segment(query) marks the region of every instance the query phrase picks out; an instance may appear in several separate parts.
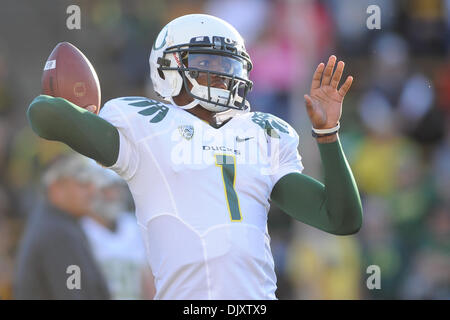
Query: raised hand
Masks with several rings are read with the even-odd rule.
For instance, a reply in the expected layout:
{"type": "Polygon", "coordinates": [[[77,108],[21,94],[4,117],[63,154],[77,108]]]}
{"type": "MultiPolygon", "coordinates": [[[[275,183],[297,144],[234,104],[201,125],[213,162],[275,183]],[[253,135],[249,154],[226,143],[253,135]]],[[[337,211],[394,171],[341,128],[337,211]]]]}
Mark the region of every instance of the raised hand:
{"type": "Polygon", "coordinates": [[[326,68],[323,62],[319,64],[313,76],[310,93],[310,95],[305,94],[304,96],[308,115],[314,128],[319,129],[326,129],[335,127],[339,121],[342,113],[342,102],[351,85],[353,80],[353,76],[348,76],[344,83],[339,90],[337,88],[342,76],[345,63],[340,60],[334,73],[333,72],[337,59],[335,55],[330,56],[326,68]]]}

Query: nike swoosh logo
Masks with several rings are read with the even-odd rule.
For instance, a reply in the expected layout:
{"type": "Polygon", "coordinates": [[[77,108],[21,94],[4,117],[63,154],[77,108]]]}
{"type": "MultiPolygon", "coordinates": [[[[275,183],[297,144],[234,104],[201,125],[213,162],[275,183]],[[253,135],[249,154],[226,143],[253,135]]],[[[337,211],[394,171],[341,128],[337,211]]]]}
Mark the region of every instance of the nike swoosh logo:
{"type": "Polygon", "coordinates": [[[239,142],[243,142],[251,139],[255,137],[248,137],[244,138],[236,137],[236,141],[239,142]]]}

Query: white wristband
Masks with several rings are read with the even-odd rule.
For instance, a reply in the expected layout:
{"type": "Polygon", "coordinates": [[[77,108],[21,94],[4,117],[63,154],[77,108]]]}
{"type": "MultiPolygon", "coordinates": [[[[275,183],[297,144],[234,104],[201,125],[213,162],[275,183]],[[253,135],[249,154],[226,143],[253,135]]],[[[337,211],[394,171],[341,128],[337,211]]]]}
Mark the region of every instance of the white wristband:
{"type": "Polygon", "coordinates": [[[338,121],[338,123],[335,127],[327,129],[314,129],[316,128],[312,127],[313,132],[314,132],[319,135],[333,133],[338,131],[340,127],[340,123],[338,121]]]}

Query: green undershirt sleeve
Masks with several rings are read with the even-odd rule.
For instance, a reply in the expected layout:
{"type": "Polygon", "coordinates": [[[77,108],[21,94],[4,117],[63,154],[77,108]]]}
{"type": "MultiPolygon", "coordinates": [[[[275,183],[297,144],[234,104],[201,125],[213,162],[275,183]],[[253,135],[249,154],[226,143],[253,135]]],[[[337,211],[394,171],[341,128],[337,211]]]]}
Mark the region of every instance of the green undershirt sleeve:
{"type": "Polygon", "coordinates": [[[324,172],[324,184],[308,176],[298,173],[290,173],[281,178],[274,187],[271,194],[271,200],[283,211],[299,221],[329,233],[339,235],[347,235],[357,233],[362,223],[362,206],[357,186],[339,140],[335,142],[318,144],[324,172]]]}
{"type": "Polygon", "coordinates": [[[44,95],[40,95],[33,100],[27,111],[27,116],[32,128],[36,134],[45,139],[59,141],[66,144],[76,151],[108,167],[114,164],[117,160],[119,149],[119,134],[116,128],[108,122],[100,117],[62,98],[57,98],[44,95]]]}

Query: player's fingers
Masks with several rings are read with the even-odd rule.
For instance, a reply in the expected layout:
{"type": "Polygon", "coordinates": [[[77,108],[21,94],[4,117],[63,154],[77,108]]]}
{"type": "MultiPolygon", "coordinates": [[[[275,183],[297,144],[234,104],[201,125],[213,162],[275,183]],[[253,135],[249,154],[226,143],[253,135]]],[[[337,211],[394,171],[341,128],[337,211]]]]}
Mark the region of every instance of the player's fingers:
{"type": "Polygon", "coordinates": [[[346,80],[339,90],[339,94],[343,97],[345,96],[351,86],[351,85],[353,81],[353,77],[352,76],[348,76],[346,80]]]}
{"type": "Polygon", "coordinates": [[[93,113],[95,113],[97,109],[98,108],[94,105],[90,105],[86,107],[87,110],[93,113]]]}
{"type": "Polygon", "coordinates": [[[325,67],[324,63],[320,63],[317,67],[314,73],[311,86],[311,89],[316,89],[320,87],[320,82],[324,68],[325,67]]]}
{"type": "Polygon", "coordinates": [[[336,61],[336,56],[332,55],[329,59],[324,71],[322,79],[322,85],[329,85],[330,83],[331,78],[336,61]]]}
{"type": "Polygon", "coordinates": [[[343,73],[344,68],[345,64],[343,61],[339,61],[337,65],[335,73],[333,75],[330,85],[334,88],[336,89],[343,73]]]}

